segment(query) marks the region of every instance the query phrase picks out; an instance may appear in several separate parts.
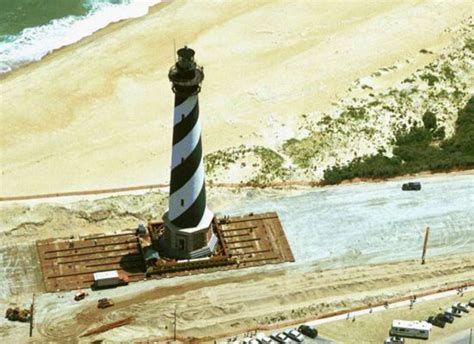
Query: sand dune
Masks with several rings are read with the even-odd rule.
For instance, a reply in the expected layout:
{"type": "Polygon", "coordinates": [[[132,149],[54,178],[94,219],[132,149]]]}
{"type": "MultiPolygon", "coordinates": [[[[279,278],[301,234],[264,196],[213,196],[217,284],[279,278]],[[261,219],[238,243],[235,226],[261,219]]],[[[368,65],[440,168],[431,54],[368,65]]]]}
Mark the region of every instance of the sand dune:
{"type": "Polygon", "coordinates": [[[276,146],[284,139],[295,136],[298,130],[298,117],[303,113],[324,111],[355,80],[381,68],[411,58],[411,66],[396,73],[398,80],[430,61],[434,56],[417,54],[423,48],[437,51],[449,43],[454,34],[445,30],[457,24],[470,12],[470,1],[455,1],[447,2],[410,0],[402,2],[386,1],[369,2],[271,1],[242,2],[238,1],[175,1],[157,8],[148,16],[118,24],[76,44],[53,53],[45,60],[14,72],[0,80],[0,101],[1,195],[13,195],[123,186],[168,181],[173,98],[167,78],[167,71],[173,61],[173,39],[179,45],[188,44],[197,50],[197,59],[205,66],[206,76],[201,97],[201,107],[204,129],[204,148],[206,153],[241,144],[276,146]]]}

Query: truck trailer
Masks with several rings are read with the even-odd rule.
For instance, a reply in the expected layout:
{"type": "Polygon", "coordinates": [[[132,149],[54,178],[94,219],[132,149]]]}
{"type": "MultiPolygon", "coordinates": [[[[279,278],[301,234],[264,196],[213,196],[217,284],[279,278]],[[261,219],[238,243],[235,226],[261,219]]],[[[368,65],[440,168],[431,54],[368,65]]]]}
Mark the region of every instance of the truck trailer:
{"type": "Polygon", "coordinates": [[[93,287],[97,289],[104,288],[115,287],[128,284],[128,277],[125,273],[119,272],[116,270],[109,271],[97,272],[93,274],[94,279],[94,283],[93,287]]]}

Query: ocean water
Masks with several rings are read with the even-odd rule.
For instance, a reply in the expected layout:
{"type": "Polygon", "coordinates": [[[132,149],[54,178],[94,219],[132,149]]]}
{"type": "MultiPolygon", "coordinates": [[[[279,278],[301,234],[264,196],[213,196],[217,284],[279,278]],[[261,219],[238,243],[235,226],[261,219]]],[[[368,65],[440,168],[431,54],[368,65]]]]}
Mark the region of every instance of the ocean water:
{"type": "Polygon", "coordinates": [[[54,50],[74,43],[85,37],[110,24],[124,19],[140,17],[148,13],[149,8],[163,0],[0,0],[0,74],[9,72],[31,62],[39,60],[54,50]]]}

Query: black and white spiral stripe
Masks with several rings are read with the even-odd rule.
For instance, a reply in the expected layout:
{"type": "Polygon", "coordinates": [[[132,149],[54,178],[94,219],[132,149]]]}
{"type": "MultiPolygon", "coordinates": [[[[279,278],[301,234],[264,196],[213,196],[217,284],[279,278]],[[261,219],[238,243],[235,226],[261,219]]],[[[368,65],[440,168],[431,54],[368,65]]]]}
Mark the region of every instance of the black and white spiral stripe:
{"type": "Polygon", "coordinates": [[[206,197],[204,175],[204,169],[202,153],[201,132],[201,128],[199,118],[199,103],[197,94],[185,96],[176,93],[175,98],[172,158],[172,165],[170,187],[170,193],[168,217],[171,222],[178,227],[182,228],[199,227],[202,222],[207,222],[206,209],[206,197]]]}

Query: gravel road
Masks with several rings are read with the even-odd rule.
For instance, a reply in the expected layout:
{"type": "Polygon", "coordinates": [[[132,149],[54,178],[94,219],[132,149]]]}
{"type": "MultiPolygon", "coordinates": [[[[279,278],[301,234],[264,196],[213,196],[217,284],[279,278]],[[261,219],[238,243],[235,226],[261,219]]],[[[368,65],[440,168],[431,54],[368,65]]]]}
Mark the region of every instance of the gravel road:
{"type": "Polygon", "coordinates": [[[280,217],[297,262],[316,261],[334,266],[391,261],[421,257],[425,229],[428,225],[431,229],[427,257],[444,254],[473,252],[474,242],[474,175],[467,174],[419,177],[413,180],[422,182],[422,191],[401,191],[401,184],[408,180],[396,180],[378,183],[365,183],[321,188],[284,198],[279,194],[263,199],[250,193],[240,203],[226,206],[220,209],[220,214],[235,214],[251,212],[277,211],[280,217]]]}

